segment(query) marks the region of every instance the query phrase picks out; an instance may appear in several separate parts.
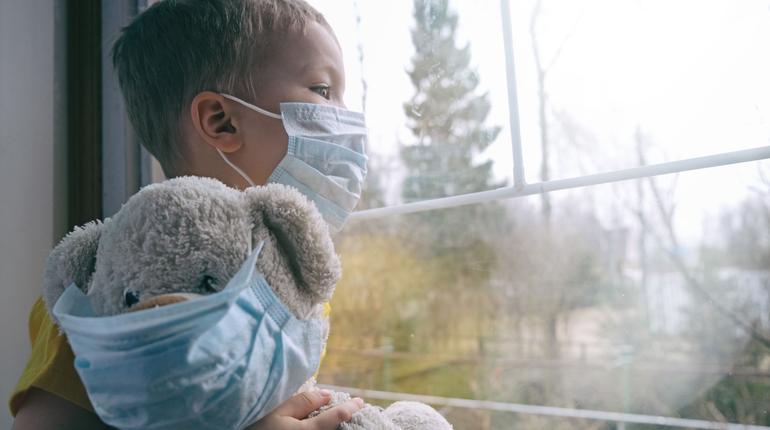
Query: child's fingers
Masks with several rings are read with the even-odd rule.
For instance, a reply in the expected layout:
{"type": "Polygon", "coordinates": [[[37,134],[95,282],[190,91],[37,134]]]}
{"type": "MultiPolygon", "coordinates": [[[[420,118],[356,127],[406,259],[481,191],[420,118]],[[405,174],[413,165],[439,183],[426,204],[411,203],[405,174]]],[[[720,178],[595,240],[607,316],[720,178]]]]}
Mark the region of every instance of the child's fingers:
{"type": "Polygon", "coordinates": [[[329,402],[331,398],[331,394],[327,391],[323,390],[316,390],[318,391],[304,392],[296,395],[283,403],[272,412],[271,415],[290,417],[297,419],[303,419],[308,416],[311,412],[315,411],[329,402]]]}
{"type": "Polygon", "coordinates": [[[347,401],[326,411],[311,419],[302,421],[302,430],[334,430],[343,422],[349,421],[352,417],[354,413],[363,408],[364,404],[363,400],[359,398],[355,398],[347,401]]]}

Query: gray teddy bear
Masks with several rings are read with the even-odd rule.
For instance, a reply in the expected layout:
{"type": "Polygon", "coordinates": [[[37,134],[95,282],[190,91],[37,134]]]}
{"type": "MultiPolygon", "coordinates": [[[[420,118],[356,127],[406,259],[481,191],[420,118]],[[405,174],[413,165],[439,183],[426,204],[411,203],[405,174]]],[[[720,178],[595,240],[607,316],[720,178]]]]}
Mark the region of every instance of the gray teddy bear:
{"type": "MultiPolygon", "coordinates": [[[[181,177],[145,187],[129,199],[114,217],[77,228],[64,238],[49,255],[43,281],[43,296],[50,312],[68,285],[74,283],[87,295],[97,315],[112,315],[167,305],[220,291],[238,270],[254,245],[264,242],[256,267],[284,305],[299,319],[322,318],[324,303],[329,301],[341,274],[341,267],[326,224],[312,202],[293,188],[277,184],[249,188],[244,191],[235,190],[214,179],[197,177],[181,177]]],[[[453,428],[441,415],[427,405],[415,402],[396,402],[385,410],[368,404],[349,421],[339,427],[343,430],[442,430],[453,428]]],[[[333,393],[330,407],[345,401],[349,396],[345,393],[333,393]]],[[[315,383],[307,383],[300,390],[315,390],[315,383]]],[[[326,322],[323,342],[329,334],[326,322]]]]}

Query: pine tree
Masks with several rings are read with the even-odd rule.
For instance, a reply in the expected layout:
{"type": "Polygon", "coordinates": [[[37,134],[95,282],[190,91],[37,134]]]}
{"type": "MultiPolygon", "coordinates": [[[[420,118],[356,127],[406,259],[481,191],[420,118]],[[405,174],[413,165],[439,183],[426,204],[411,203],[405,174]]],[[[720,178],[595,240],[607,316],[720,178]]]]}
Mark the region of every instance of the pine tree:
{"type": "MultiPolygon", "coordinates": [[[[461,47],[455,42],[459,16],[449,6],[448,0],[414,0],[414,12],[415,26],[412,31],[412,38],[415,49],[411,69],[408,73],[416,92],[404,106],[414,141],[402,146],[400,155],[407,172],[402,188],[402,199],[407,202],[458,195],[496,188],[505,184],[492,181],[492,160],[477,162],[477,158],[498,136],[501,127],[484,125],[490,110],[488,94],[478,94],[479,75],[470,65],[471,53],[469,43],[461,47]]],[[[478,232],[474,231],[490,213],[494,205],[474,205],[447,210],[432,211],[419,217],[427,235],[423,238],[429,248],[449,251],[478,246],[478,232]]]]}
{"type": "MultiPolygon", "coordinates": [[[[407,71],[416,92],[403,107],[414,139],[401,147],[400,156],[407,173],[400,193],[406,202],[466,194],[496,188],[505,184],[493,182],[492,161],[478,161],[478,157],[498,136],[501,128],[484,124],[491,109],[488,94],[479,94],[479,75],[471,66],[471,50],[469,45],[457,46],[458,15],[450,8],[448,0],[414,0],[415,26],[412,31],[412,39],[415,49],[411,69],[407,71]]],[[[421,305],[433,324],[459,332],[475,333],[478,354],[483,355],[486,340],[493,337],[492,321],[487,318],[493,297],[489,290],[489,275],[494,263],[493,250],[485,240],[489,226],[498,223],[504,214],[499,204],[487,203],[419,213],[402,218],[409,243],[416,244],[428,266],[438,271],[440,284],[426,286],[421,305]],[[456,305],[463,302],[465,317],[457,317],[456,305]]],[[[482,383],[476,394],[483,399],[485,390],[482,383]]]]}
{"type": "Polygon", "coordinates": [[[495,188],[501,185],[492,182],[492,161],[475,163],[474,158],[488,147],[499,134],[500,127],[488,127],[484,123],[491,107],[487,94],[476,94],[480,76],[470,66],[471,54],[469,45],[458,47],[455,39],[459,16],[449,8],[448,0],[414,0],[415,27],[412,31],[412,39],[416,51],[412,61],[412,70],[408,72],[415,89],[414,95],[404,107],[415,142],[402,148],[401,157],[408,172],[402,190],[402,197],[406,202],[468,193],[495,188]]]}

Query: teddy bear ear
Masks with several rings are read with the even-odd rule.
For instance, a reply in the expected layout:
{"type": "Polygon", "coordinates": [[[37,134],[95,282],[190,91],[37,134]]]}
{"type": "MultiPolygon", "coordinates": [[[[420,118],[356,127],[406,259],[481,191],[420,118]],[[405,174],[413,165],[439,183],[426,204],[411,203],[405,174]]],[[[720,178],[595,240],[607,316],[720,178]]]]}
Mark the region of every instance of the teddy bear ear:
{"type": "Polygon", "coordinates": [[[97,247],[105,224],[95,221],[76,228],[61,240],[57,246],[52,250],[47,259],[43,279],[43,296],[50,315],[53,315],[52,310],[54,305],[66,288],[74,282],[83,292],[87,292],[88,285],[95,268],[97,247]]]}
{"type": "Polygon", "coordinates": [[[315,298],[314,302],[318,303],[329,300],[341,275],[341,267],[339,259],[335,252],[327,224],[312,202],[294,188],[279,184],[269,184],[264,186],[248,188],[245,193],[254,221],[254,239],[261,240],[259,229],[265,229],[274,237],[281,254],[285,256],[292,273],[300,289],[315,298]]]}

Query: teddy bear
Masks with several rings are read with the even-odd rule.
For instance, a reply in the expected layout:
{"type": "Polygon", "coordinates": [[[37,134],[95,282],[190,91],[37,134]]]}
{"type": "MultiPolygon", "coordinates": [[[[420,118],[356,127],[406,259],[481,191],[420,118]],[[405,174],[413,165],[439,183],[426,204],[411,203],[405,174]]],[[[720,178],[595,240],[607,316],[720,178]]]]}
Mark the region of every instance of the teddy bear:
{"type": "MultiPolygon", "coordinates": [[[[96,315],[109,316],[178,303],[220,291],[234,275],[256,244],[263,244],[255,266],[282,304],[298,319],[321,318],[324,322],[321,341],[325,343],[328,333],[328,320],[323,317],[323,304],[328,302],[341,275],[341,268],[327,225],[313,203],[294,188],[278,184],[251,187],[243,191],[231,188],[214,179],[188,176],[146,186],[128,200],[113,217],[76,228],[53,249],[48,257],[43,279],[43,297],[54,320],[53,307],[69,285],[74,284],[87,296],[96,315]]],[[[442,430],[453,428],[440,414],[428,406],[417,402],[397,402],[385,409],[368,405],[354,415],[352,420],[339,426],[341,430],[442,430]]],[[[334,392],[329,408],[350,398],[345,393],[334,392]]],[[[317,390],[312,380],[296,390],[317,390]]]]}

